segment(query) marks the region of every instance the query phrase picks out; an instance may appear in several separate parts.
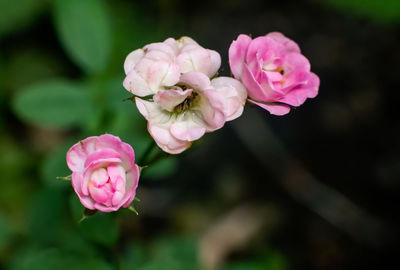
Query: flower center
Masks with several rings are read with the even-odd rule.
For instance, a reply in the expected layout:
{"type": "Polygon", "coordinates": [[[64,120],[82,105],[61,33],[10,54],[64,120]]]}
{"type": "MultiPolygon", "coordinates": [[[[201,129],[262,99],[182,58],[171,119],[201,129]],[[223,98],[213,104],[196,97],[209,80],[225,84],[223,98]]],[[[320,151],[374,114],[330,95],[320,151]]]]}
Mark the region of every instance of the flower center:
{"type": "Polygon", "coordinates": [[[183,102],[174,107],[173,112],[176,113],[180,113],[185,111],[191,108],[197,99],[197,98],[199,95],[199,94],[193,91],[183,102]]]}
{"type": "Polygon", "coordinates": [[[280,73],[282,75],[286,74],[285,73],[282,67],[278,67],[275,71],[280,73]]]}

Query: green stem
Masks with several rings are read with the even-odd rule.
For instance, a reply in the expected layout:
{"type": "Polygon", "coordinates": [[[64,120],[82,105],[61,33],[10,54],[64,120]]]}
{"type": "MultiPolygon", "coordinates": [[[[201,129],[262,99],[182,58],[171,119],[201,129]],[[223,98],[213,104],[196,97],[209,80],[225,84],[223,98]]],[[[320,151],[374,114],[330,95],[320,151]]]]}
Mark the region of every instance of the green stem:
{"type": "Polygon", "coordinates": [[[171,154],[166,153],[162,151],[158,151],[158,153],[151,159],[147,162],[147,166],[150,166],[158,161],[163,159],[169,156],[171,154]]]}
{"type": "Polygon", "coordinates": [[[141,158],[138,163],[139,164],[144,166],[147,165],[146,162],[153,150],[156,146],[156,144],[154,140],[152,140],[150,144],[149,144],[141,158]]]}

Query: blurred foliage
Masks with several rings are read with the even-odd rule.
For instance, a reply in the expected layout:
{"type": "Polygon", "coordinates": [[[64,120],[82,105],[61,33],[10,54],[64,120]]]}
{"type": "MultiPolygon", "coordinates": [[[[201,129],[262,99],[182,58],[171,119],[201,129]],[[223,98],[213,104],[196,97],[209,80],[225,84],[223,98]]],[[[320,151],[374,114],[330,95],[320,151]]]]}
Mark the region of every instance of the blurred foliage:
{"type": "Polygon", "coordinates": [[[107,14],[108,8],[103,0],[88,0],[84,1],[76,0],[56,0],[55,9],[55,20],[58,34],[67,52],[70,56],[80,67],[89,72],[99,72],[104,70],[108,62],[112,44],[111,24],[109,15],[107,14]]]}
{"type": "Polygon", "coordinates": [[[80,270],[109,270],[114,269],[108,264],[99,258],[87,256],[83,256],[80,254],[67,253],[58,249],[49,249],[38,252],[28,252],[19,258],[19,260],[9,269],[14,270],[52,270],[56,269],[65,270],[75,269],[80,270]]]}
{"type": "Polygon", "coordinates": [[[222,269],[225,270],[260,270],[269,269],[280,270],[284,270],[288,269],[287,263],[285,257],[281,254],[278,252],[274,251],[270,251],[265,253],[265,255],[260,258],[253,260],[249,261],[245,261],[233,263],[222,269]]]}
{"type": "Polygon", "coordinates": [[[4,34],[17,29],[28,26],[43,10],[47,5],[50,0],[12,0],[14,1],[6,0],[0,0],[0,37],[4,34]]]}
{"type": "Polygon", "coordinates": [[[355,14],[362,17],[368,17],[377,21],[386,22],[400,22],[400,1],[396,0],[324,0],[319,2],[323,2],[332,6],[347,13],[351,14],[355,14]]]}
{"type": "Polygon", "coordinates": [[[32,85],[27,88],[20,91],[15,97],[14,108],[17,115],[26,121],[41,126],[59,128],[66,128],[71,126],[84,125],[89,121],[94,109],[88,92],[84,90],[81,85],[71,82],[61,81],[49,81],[32,85]]]}

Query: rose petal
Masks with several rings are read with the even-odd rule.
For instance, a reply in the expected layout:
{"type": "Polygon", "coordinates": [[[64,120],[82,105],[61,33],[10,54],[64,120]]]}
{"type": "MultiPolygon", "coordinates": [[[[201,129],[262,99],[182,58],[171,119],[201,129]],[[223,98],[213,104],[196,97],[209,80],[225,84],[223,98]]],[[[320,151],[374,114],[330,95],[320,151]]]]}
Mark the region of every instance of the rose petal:
{"type": "Polygon", "coordinates": [[[171,89],[169,90],[161,91],[157,92],[157,94],[153,96],[153,100],[157,103],[164,109],[168,111],[172,112],[176,106],[180,104],[191,94],[192,94],[192,90],[190,89],[185,90],[185,91],[171,89]]]}
{"type": "Polygon", "coordinates": [[[95,202],[100,203],[106,203],[109,199],[109,194],[105,188],[101,188],[95,187],[90,181],[89,186],[89,191],[90,195],[95,202]]]}
{"type": "Polygon", "coordinates": [[[171,134],[176,138],[183,141],[193,141],[198,139],[203,136],[206,131],[206,128],[200,124],[193,121],[192,117],[182,117],[181,121],[176,122],[171,125],[170,130],[171,134]]]}
{"type": "Polygon", "coordinates": [[[66,156],[67,164],[70,170],[74,172],[83,172],[84,168],[84,164],[87,157],[89,155],[95,151],[96,147],[96,137],[89,137],[72,146],[68,151],[66,156]]]}
{"type": "Polygon", "coordinates": [[[123,164],[123,167],[127,170],[133,166],[135,165],[135,154],[133,148],[128,144],[121,141],[119,137],[109,134],[105,134],[100,136],[99,135],[97,142],[97,147],[102,149],[104,148],[108,148],[115,149],[121,156],[121,160],[123,164]]]}
{"type": "Polygon", "coordinates": [[[110,181],[112,185],[115,190],[123,190],[118,187],[118,184],[121,185],[120,181],[122,181],[122,185],[125,186],[126,177],[126,173],[124,168],[122,166],[115,164],[110,164],[107,168],[107,172],[110,178],[110,181]]]}
{"type": "Polygon", "coordinates": [[[90,164],[94,163],[105,162],[121,162],[120,158],[121,156],[118,152],[110,148],[106,148],[108,149],[102,149],[95,152],[88,156],[85,162],[85,168],[88,168],[90,164]]]}
{"type": "Polygon", "coordinates": [[[247,94],[245,87],[238,80],[228,77],[219,77],[212,80],[211,83],[214,88],[224,96],[226,102],[224,102],[224,113],[227,121],[235,119],[241,115],[243,111],[243,108],[246,102],[247,94]]]}
{"type": "Polygon", "coordinates": [[[242,70],[246,55],[247,51],[247,49],[252,39],[248,36],[242,34],[238,36],[237,40],[233,41],[229,49],[229,62],[232,74],[233,74],[236,79],[240,79],[241,78],[242,70]]]}
{"type": "Polygon", "coordinates": [[[151,95],[155,93],[155,91],[150,88],[150,87],[144,78],[137,72],[133,69],[127,75],[123,82],[123,86],[126,87],[124,88],[133,94],[141,97],[151,95]]]}
{"type": "Polygon", "coordinates": [[[134,67],[142,58],[145,54],[143,49],[138,49],[136,50],[131,52],[126,58],[124,64],[124,68],[125,74],[128,74],[134,67]]]}
{"type": "Polygon", "coordinates": [[[199,90],[205,89],[210,86],[210,80],[207,76],[200,72],[188,72],[186,73],[181,75],[180,79],[180,83],[186,84],[190,86],[194,89],[199,90]]]}
{"type": "Polygon", "coordinates": [[[272,105],[268,105],[256,102],[252,100],[249,100],[249,102],[251,102],[267,110],[272,114],[274,115],[281,116],[286,114],[290,112],[290,106],[283,105],[277,104],[272,105]]]}
{"type": "Polygon", "coordinates": [[[226,100],[222,94],[213,88],[209,88],[201,91],[202,98],[198,101],[197,112],[202,116],[202,120],[207,124],[206,127],[207,132],[213,131],[220,128],[224,125],[226,120],[224,112],[226,100]]]}
{"type": "Polygon", "coordinates": [[[178,154],[182,152],[191,146],[191,142],[185,141],[180,140],[174,137],[170,132],[167,127],[163,127],[153,124],[148,123],[148,129],[150,134],[153,138],[159,147],[164,151],[171,154],[178,154]]]}
{"type": "Polygon", "coordinates": [[[282,33],[278,32],[272,32],[268,34],[267,33],[266,37],[271,38],[285,46],[287,52],[295,52],[300,53],[300,49],[297,43],[283,35],[282,33]]]}
{"type": "Polygon", "coordinates": [[[262,101],[266,101],[270,99],[269,98],[264,92],[264,90],[261,86],[255,79],[253,75],[249,70],[246,64],[243,66],[242,77],[242,81],[246,88],[249,96],[254,99],[262,101]]]}
{"type": "Polygon", "coordinates": [[[95,170],[94,170],[91,175],[90,180],[96,187],[103,185],[108,181],[109,177],[107,172],[108,171],[103,168],[99,168],[95,170]]]}

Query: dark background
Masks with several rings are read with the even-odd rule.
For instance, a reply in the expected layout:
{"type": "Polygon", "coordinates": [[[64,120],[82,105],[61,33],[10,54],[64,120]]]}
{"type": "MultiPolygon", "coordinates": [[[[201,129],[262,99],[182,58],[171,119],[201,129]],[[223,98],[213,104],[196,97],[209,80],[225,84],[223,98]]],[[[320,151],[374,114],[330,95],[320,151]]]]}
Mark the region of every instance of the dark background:
{"type": "Polygon", "coordinates": [[[400,69],[400,2],[393,0],[258,1],[254,0],[210,1],[156,1],[0,0],[0,269],[222,269],[226,270],[271,269],[380,269],[398,262],[397,242],[399,221],[400,162],[398,88],[400,69]],[[70,174],[64,161],[67,149],[79,139],[108,132],[116,135],[133,146],[137,157],[141,156],[151,141],[145,128],[145,123],[133,104],[122,100],[130,95],[122,86],[124,59],[129,52],[151,42],[162,41],[168,37],[191,36],[202,46],[218,51],[222,58],[221,75],[230,76],[227,53],[230,43],[241,33],[258,36],[278,30],[297,42],[321,81],[319,95],[283,117],[272,116],[260,108],[247,105],[241,118],[226,124],[224,128],[205,136],[182,155],[169,157],[143,172],[138,190],[139,203],[135,203],[139,216],[126,210],[108,214],[97,214],[78,224],[83,211],[69,183],[54,178],[70,174]]]}

